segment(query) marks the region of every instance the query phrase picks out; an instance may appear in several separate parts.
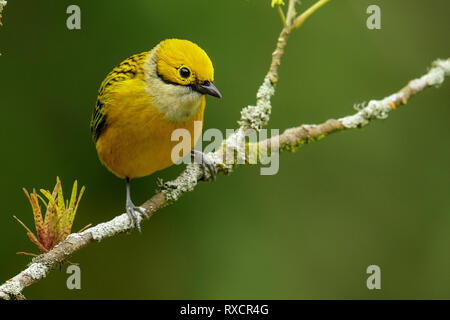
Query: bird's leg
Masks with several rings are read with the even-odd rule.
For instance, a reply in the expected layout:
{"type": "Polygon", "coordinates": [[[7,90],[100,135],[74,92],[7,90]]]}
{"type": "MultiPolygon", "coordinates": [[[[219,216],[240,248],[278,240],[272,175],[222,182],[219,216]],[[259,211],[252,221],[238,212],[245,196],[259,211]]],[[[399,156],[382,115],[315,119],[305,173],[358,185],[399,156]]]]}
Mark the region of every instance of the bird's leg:
{"type": "Polygon", "coordinates": [[[203,171],[203,179],[206,180],[207,176],[207,171],[209,171],[210,176],[213,181],[215,181],[217,174],[217,170],[212,159],[202,152],[195,149],[191,151],[191,156],[194,161],[194,163],[199,164],[200,164],[203,171]]]}
{"type": "Polygon", "coordinates": [[[145,209],[134,205],[131,199],[130,192],[130,180],[128,177],[126,180],[126,208],[127,214],[131,222],[132,226],[136,226],[140,233],[141,229],[137,214],[138,213],[142,215],[147,218],[149,217],[145,209]]]}

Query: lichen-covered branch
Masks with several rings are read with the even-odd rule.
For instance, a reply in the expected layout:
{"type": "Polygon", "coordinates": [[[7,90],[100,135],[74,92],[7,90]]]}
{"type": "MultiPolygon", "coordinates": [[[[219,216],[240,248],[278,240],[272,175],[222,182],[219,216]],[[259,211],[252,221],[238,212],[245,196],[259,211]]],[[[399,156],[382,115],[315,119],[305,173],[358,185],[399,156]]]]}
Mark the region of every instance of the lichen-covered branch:
{"type": "MultiPolygon", "coordinates": [[[[4,8],[7,4],[7,1],[3,0],[0,0],[0,26],[3,26],[2,19],[2,15],[4,8]]],[[[1,57],[1,52],[0,55],[1,57]]]]}
{"type": "Polygon", "coordinates": [[[6,5],[7,5],[7,1],[3,0],[0,0],[0,26],[2,26],[2,20],[1,22],[2,14],[3,10],[6,5]]]}
{"type": "Polygon", "coordinates": [[[437,86],[443,83],[445,77],[449,75],[450,69],[450,59],[445,60],[438,60],[433,63],[429,72],[420,78],[413,80],[406,86],[398,92],[391,95],[381,100],[373,100],[369,101],[368,105],[355,114],[339,119],[345,128],[353,128],[365,126],[371,119],[385,119],[391,111],[401,104],[406,104],[409,98],[428,87],[433,86],[437,86]]]}
{"type": "Polygon", "coordinates": [[[296,29],[302,26],[303,24],[309,16],[310,16],[320,8],[328,2],[331,0],[319,0],[307,10],[297,17],[293,23],[293,27],[296,29]]]}
{"type": "MultiPolygon", "coordinates": [[[[368,105],[352,115],[341,118],[337,120],[331,119],[317,125],[305,125],[285,130],[281,135],[259,142],[259,148],[266,148],[272,151],[295,151],[301,146],[321,139],[331,133],[339,131],[361,127],[366,125],[372,120],[386,118],[388,114],[398,106],[406,104],[409,98],[429,87],[441,85],[446,77],[450,75],[450,59],[434,61],[432,68],[422,77],[411,81],[401,90],[381,100],[371,100],[368,105]]],[[[64,261],[75,252],[89,244],[118,234],[127,232],[133,229],[128,217],[125,213],[107,222],[99,224],[78,234],[72,234],[64,241],[59,244],[47,253],[41,255],[34,259],[30,266],[0,287],[0,298],[7,299],[24,297],[20,294],[24,288],[42,279],[56,266],[64,261]]],[[[174,180],[161,185],[160,191],[142,205],[147,211],[150,216],[158,210],[176,200],[185,193],[193,190],[204,174],[197,164],[188,165],[180,176],[174,180]]],[[[209,155],[216,159],[218,171],[227,174],[237,163],[226,165],[220,163],[224,155],[219,151],[209,155]]]]}
{"type": "MultiPolygon", "coordinates": [[[[410,81],[408,85],[399,91],[381,100],[373,100],[354,114],[336,120],[332,119],[317,125],[304,125],[286,130],[280,136],[272,137],[258,143],[256,150],[267,149],[271,152],[282,151],[295,151],[303,145],[320,139],[333,132],[365,126],[372,120],[379,119],[385,119],[389,113],[399,105],[407,103],[409,98],[431,86],[437,86],[443,83],[445,77],[450,75],[450,59],[436,61],[428,72],[420,78],[410,81]]],[[[257,93],[256,106],[248,106],[242,110],[238,128],[236,132],[225,140],[217,151],[208,155],[215,163],[218,173],[229,174],[235,166],[245,162],[251,156],[250,152],[251,148],[240,148],[236,147],[244,140],[246,131],[250,129],[258,130],[267,125],[270,117],[271,107],[271,98],[275,92],[275,87],[278,77],[278,69],[289,34],[292,30],[297,17],[295,10],[295,0],[290,0],[286,17],[286,24],[278,39],[276,49],[273,54],[270,69],[257,93]],[[237,150],[234,161],[230,163],[223,162],[228,148],[237,150]]],[[[46,253],[34,258],[27,268],[0,286],[0,299],[17,299],[24,298],[22,294],[23,289],[44,278],[54,268],[69,258],[72,254],[91,243],[99,241],[132,230],[132,224],[125,213],[107,222],[99,224],[80,233],[71,234],[62,242],[46,253]]],[[[205,178],[199,165],[189,164],[183,172],[174,180],[160,184],[159,191],[141,206],[146,209],[149,218],[158,210],[176,201],[185,193],[193,190],[199,181],[205,178]]]]}

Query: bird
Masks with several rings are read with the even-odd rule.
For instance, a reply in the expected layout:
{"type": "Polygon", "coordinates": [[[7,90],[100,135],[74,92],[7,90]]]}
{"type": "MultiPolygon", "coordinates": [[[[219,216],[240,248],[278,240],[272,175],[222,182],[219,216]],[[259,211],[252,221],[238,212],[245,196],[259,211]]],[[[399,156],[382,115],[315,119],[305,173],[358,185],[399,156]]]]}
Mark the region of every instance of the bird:
{"type": "Polygon", "coordinates": [[[90,123],[91,134],[100,162],[113,174],[126,181],[126,212],[133,226],[141,232],[138,214],[148,217],[145,209],[137,206],[132,202],[130,192],[130,181],[135,178],[144,177],[173,165],[176,160],[171,157],[173,147],[179,142],[170,140],[172,132],[177,129],[187,129],[191,136],[191,155],[195,161],[201,165],[205,177],[207,168],[214,181],[217,172],[211,159],[200,151],[193,149],[200,135],[194,133],[194,123],[199,120],[202,128],[206,101],[205,96],[209,95],[218,98],[223,97],[214,82],[214,69],[211,60],[205,51],[189,40],[175,39],[164,39],[149,51],[135,54],[120,63],[108,74],[99,87],[97,99],[90,123]]]}

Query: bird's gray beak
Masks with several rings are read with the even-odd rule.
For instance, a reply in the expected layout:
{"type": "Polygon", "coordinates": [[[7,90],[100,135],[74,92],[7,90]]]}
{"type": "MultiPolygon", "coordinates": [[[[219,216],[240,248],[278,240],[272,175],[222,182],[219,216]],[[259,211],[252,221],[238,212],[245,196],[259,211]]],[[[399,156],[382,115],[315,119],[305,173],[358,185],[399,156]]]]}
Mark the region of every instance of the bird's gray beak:
{"type": "Polygon", "coordinates": [[[207,81],[205,83],[192,85],[192,88],[196,91],[202,94],[206,94],[219,98],[223,97],[222,96],[218,89],[215,87],[214,83],[207,81]]]}

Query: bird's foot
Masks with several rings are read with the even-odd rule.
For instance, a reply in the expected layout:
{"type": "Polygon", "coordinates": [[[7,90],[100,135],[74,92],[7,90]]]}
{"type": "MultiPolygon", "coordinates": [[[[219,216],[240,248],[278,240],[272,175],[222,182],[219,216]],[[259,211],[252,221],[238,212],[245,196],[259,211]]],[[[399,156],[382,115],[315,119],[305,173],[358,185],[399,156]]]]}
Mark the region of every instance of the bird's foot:
{"type": "Polygon", "coordinates": [[[141,232],[140,221],[142,217],[149,218],[149,217],[145,209],[141,207],[135,206],[132,201],[127,201],[126,206],[126,210],[132,226],[137,228],[139,232],[141,232]],[[137,217],[140,213],[141,217],[137,217]]]}
{"type": "Polygon", "coordinates": [[[191,152],[191,156],[195,163],[200,165],[202,169],[203,173],[203,180],[207,180],[208,175],[207,173],[209,170],[209,175],[212,181],[215,181],[217,174],[217,170],[213,161],[211,158],[202,152],[197,150],[192,150],[191,152]]]}

